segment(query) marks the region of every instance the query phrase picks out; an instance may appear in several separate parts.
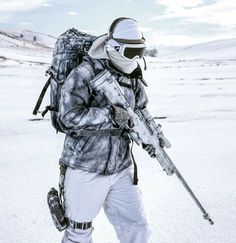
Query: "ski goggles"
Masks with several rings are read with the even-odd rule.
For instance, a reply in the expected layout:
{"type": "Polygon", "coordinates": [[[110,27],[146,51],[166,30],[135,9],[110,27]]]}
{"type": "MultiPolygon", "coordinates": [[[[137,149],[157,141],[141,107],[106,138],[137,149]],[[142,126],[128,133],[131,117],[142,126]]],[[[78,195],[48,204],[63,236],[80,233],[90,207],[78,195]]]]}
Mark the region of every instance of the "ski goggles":
{"type": "Polygon", "coordinates": [[[109,47],[113,49],[114,49],[118,52],[124,57],[128,58],[128,59],[132,60],[138,57],[139,58],[141,59],[144,55],[145,54],[146,46],[145,44],[133,44],[119,43],[113,39],[110,39],[108,42],[108,49],[109,47]]]}

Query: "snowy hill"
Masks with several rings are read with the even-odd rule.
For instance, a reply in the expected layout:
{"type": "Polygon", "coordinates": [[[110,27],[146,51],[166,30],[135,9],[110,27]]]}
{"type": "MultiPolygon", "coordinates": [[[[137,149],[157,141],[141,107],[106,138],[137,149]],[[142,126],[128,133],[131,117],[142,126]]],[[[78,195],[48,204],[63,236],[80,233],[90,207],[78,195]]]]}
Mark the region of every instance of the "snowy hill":
{"type": "Polygon", "coordinates": [[[41,46],[47,48],[53,48],[56,40],[56,37],[50,35],[37,32],[28,30],[16,30],[12,31],[9,31],[8,33],[13,35],[13,36],[17,38],[17,37],[20,38],[26,42],[30,42],[35,45],[37,46],[41,46]]]}
{"type": "Polygon", "coordinates": [[[16,30],[6,31],[0,30],[0,65],[13,65],[25,63],[37,63],[41,64],[50,62],[51,58],[52,49],[56,40],[56,38],[48,35],[26,30],[16,30]]]}
{"type": "Polygon", "coordinates": [[[160,47],[159,50],[159,55],[158,57],[162,59],[180,60],[187,59],[189,60],[204,59],[210,60],[215,59],[232,59],[236,58],[236,38],[231,39],[220,40],[209,42],[183,47],[160,47]]]}
{"type": "Polygon", "coordinates": [[[53,48],[54,44],[55,44],[56,38],[52,36],[40,33],[27,30],[16,30],[4,31],[0,30],[0,39],[1,37],[0,47],[4,45],[4,41],[6,46],[8,45],[17,47],[22,46],[30,48],[42,48],[49,49],[53,48]]]}

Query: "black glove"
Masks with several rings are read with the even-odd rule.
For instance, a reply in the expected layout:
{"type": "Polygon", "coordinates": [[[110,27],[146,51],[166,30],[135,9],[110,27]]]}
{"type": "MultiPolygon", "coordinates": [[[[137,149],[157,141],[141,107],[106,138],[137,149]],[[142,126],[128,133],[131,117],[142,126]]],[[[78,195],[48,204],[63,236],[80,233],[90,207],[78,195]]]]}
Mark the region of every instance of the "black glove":
{"type": "Polygon", "coordinates": [[[155,156],[155,149],[153,145],[149,144],[142,144],[142,148],[148,152],[150,156],[150,157],[154,158],[155,156]]]}
{"type": "Polygon", "coordinates": [[[165,146],[165,140],[164,142],[163,138],[159,138],[159,144],[161,148],[164,148],[165,146]]]}
{"type": "Polygon", "coordinates": [[[111,118],[118,127],[125,127],[123,126],[128,125],[128,127],[132,128],[134,124],[127,110],[121,107],[116,105],[112,105],[110,108],[110,112],[111,118]]]}
{"type": "MultiPolygon", "coordinates": [[[[155,149],[153,145],[151,144],[142,144],[142,148],[147,151],[152,158],[156,157],[155,156],[155,149]]],[[[159,138],[159,143],[160,147],[164,148],[165,144],[163,139],[161,138],[159,138]]]]}

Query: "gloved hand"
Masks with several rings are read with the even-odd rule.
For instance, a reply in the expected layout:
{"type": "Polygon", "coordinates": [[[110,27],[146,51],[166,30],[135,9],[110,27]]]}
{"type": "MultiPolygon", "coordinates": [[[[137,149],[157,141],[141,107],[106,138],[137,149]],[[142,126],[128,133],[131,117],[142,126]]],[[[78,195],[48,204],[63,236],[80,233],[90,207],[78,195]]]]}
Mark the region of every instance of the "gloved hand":
{"type": "Polygon", "coordinates": [[[164,148],[165,146],[165,142],[163,138],[159,138],[159,144],[161,148],[164,148]]]}
{"type": "Polygon", "coordinates": [[[160,147],[165,148],[163,147],[169,148],[171,147],[171,143],[167,140],[163,133],[162,128],[161,130],[161,126],[159,123],[157,126],[157,130],[159,139],[159,143],[160,147]]]}
{"type": "Polygon", "coordinates": [[[142,148],[148,152],[150,156],[150,157],[154,158],[155,156],[155,147],[154,149],[153,145],[149,144],[142,144],[142,148]]]}
{"type": "Polygon", "coordinates": [[[119,127],[125,127],[123,126],[128,125],[128,127],[132,128],[134,124],[133,123],[132,119],[129,115],[128,111],[121,107],[116,105],[112,105],[110,108],[110,113],[111,117],[115,124],[116,125],[119,127]]]}
{"type": "MultiPolygon", "coordinates": [[[[154,158],[155,156],[155,149],[153,145],[149,144],[142,144],[142,148],[148,152],[150,156],[150,157],[154,158]]],[[[165,144],[164,140],[161,138],[159,138],[159,143],[160,147],[164,148],[165,144]]]]}

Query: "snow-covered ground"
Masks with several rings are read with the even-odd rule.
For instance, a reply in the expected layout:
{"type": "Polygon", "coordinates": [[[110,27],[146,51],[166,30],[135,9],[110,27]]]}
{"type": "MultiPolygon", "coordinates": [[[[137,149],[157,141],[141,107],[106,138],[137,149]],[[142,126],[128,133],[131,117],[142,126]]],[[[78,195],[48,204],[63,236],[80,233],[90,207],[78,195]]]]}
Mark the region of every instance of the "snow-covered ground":
{"type": "MultiPolygon", "coordinates": [[[[146,89],[150,98],[149,107],[154,116],[165,118],[156,121],[162,124],[164,132],[172,143],[172,148],[167,151],[172,159],[215,222],[214,226],[209,225],[202,217],[201,213],[175,176],[169,177],[164,173],[156,160],[152,159],[136,145],[135,152],[139,170],[139,183],[141,188],[146,211],[152,232],[151,243],[232,243],[236,242],[236,151],[236,51],[235,42],[230,41],[230,46],[226,45],[225,50],[231,48],[231,52],[221,50],[221,54],[217,56],[217,50],[205,56],[205,50],[209,50],[210,43],[192,47],[191,56],[180,51],[174,55],[170,54],[157,58],[148,58],[148,70],[143,74],[150,87],[146,89]]],[[[47,191],[53,186],[57,187],[58,177],[58,162],[63,144],[64,135],[55,133],[50,124],[49,115],[43,120],[36,120],[32,113],[33,108],[43,85],[46,80],[44,72],[51,57],[50,49],[40,47],[38,50],[31,46],[27,50],[19,47],[3,47],[0,40],[0,106],[1,113],[0,120],[0,220],[0,243],[49,243],[60,242],[62,234],[57,231],[52,223],[46,201],[47,191]]],[[[102,211],[95,220],[94,239],[96,243],[118,243],[115,233],[102,211]]],[[[48,105],[46,100],[43,105],[48,105]]]]}

